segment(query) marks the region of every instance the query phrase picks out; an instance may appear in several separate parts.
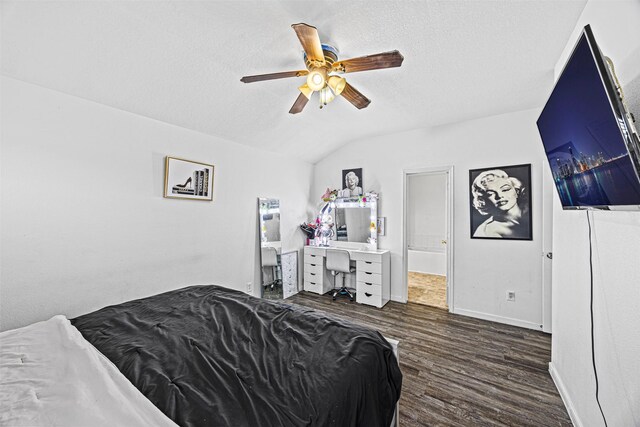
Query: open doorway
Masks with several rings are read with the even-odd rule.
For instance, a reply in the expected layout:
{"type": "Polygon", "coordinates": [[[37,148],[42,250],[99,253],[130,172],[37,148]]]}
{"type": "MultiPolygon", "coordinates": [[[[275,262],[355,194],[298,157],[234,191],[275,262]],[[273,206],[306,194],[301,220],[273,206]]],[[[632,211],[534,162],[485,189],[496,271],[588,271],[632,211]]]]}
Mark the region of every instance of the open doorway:
{"type": "Polygon", "coordinates": [[[407,292],[407,301],[431,306],[451,311],[452,301],[451,283],[450,236],[451,217],[450,192],[451,167],[416,171],[405,171],[405,198],[404,202],[405,280],[407,292]]]}

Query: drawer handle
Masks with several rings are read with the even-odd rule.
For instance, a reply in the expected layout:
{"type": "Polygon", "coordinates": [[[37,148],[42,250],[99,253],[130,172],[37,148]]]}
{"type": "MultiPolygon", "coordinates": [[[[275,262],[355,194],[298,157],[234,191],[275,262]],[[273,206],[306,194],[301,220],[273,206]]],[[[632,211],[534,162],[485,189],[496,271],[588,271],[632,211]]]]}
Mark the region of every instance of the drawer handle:
{"type": "Polygon", "coordinates": [[[369,293],[364,292],[366,293],[364,294],[368,297],[371,297],[373,295],[369,293]]]}
{"type": "Polygon", "coordinates": [[[309,264],[314,267],[317,265],[315,264],[309,264]]]}
{"type": "Polygon", "coordinates": [[[367,264],[372,264],[372,262],[366,261],[364,262],[367,264]]]}
{"type": "Polygon", "coordinates": [[[372,286],[373,284],[368,282],[364,282],[365,285],[369,285],[372,286]]]}
{"type": "Polygon", "coordinates": [[[370,275],[374,273],[369,272],[365,272],[365,274],[370,275]]]}
{"type": "Polygon", "coordinates": [[[317,274],[315,273],[310,273],[310,275],[314,276],[317,274]]]}
{"type": "Polygon", "coordinates": [[[310,257],[316,257],[316,255],[310,255],[310,257]]]}
{"type": "Polygon", "coordinates": [[[310,284],[315,285],[317,284],[314,282],[310,282],[310,284]]]}

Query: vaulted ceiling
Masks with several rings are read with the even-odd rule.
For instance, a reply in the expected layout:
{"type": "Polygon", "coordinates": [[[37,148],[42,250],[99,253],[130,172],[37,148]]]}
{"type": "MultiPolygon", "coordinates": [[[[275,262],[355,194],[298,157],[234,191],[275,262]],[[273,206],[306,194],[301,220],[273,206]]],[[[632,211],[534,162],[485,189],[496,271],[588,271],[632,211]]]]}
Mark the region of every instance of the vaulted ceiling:
{"type": "Polygon", "coordinates": [[[253,147],[289,154],[313,163],[352,140],[542,106],[552,87],[554,66],[571,33],[586,1],[454,1],[316,1],[60,1],[2,1],[2,74],[158,120],[224,138],[253,147]],[[303,69],[302,50],[291,24],[302,22],[317,26],[322,40],[338,47],[342,59],[397,49],[406,57],[401,68],[347,74],[347,81],[373,101],[367,109],[358,110],[341,98],[321,110],[314,97],[300,115],[288,114],[304,77],[245,84],[239,82],[243,75],[303,69]]]}

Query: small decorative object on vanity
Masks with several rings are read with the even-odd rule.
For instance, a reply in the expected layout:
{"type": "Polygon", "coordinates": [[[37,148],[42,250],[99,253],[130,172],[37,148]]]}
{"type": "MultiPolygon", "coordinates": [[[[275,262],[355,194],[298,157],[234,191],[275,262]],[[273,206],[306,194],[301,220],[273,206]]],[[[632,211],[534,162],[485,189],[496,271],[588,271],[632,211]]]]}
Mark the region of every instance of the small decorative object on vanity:
{"type": "Polygon", "coordinates": [[[309,222],[311,223],[303,223],[300,225],[300,229],[302,230],[305,235],[306,239],[306,245],[309,245],[311,240],[315,238],[316,234],[317,223],[313,223],[309,222]]]}
{"type": "Polygon", "coordinates": [[[165,175],[164,198],[172,198],[202,200],[212,201],[213,195],[214,165],[182,159],[167,156],[165,160],[165,175]]]}
{"type": "Polygon", "coordinates": [[[335,208],[335,203],[338,191],[327,189],[321,197],[321,199],[324,203],[316,219],[316,225],[317,223],[315,238],[314,242],[316,246],[329,246],[329,242],[335,235],[333,228],[335,224],[332,216],[332,212],[335,208]]]}

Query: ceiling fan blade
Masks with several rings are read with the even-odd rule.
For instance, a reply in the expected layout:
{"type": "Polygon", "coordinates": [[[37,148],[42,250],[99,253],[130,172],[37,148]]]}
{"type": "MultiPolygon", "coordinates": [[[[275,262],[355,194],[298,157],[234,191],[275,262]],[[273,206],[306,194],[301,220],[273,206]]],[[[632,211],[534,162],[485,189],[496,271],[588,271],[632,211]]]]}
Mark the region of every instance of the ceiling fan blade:
{"type": "Polygon", "coordinates": [[[366,108],[370,104],[371,100],[370,100],[365,96],[353,87],[348,83],[346,83],[345,87],[341,94],[341,96],[345,98],[357,108],[360,109],[366,108]]]}
{"type": "Polygon", "coordinates": [[[291,114],[296,114],[301,112],[309,101],[307,97],[302,93],[301,92],[291,108],[289,112],[291,114]]]}
{"type": "Polygon", "coordinates": [[[389,68],[401,66],[404,58],[397,50],[355,58],[335,62],[332,67],[333,71],[348,73],[379,69],[389,68]]]}
{"type": "Polygon", "coordinates": [[[305,76],[308,74],[308,70],[300,70],[298,71],[291,71],[274,73],[258,75],[249,76],[245,76],[241,78],[241,82],[247,83],[284,78],[305,76]]]}
{"type": "Polygon", "coordinates": [[[296,33],[307,56],[308,60],[319,62],[323,64],[325,63],[324,55],[318,33],[315,27],[302,23],[298,24],[293,24],[292,27],[296,33]]]}

